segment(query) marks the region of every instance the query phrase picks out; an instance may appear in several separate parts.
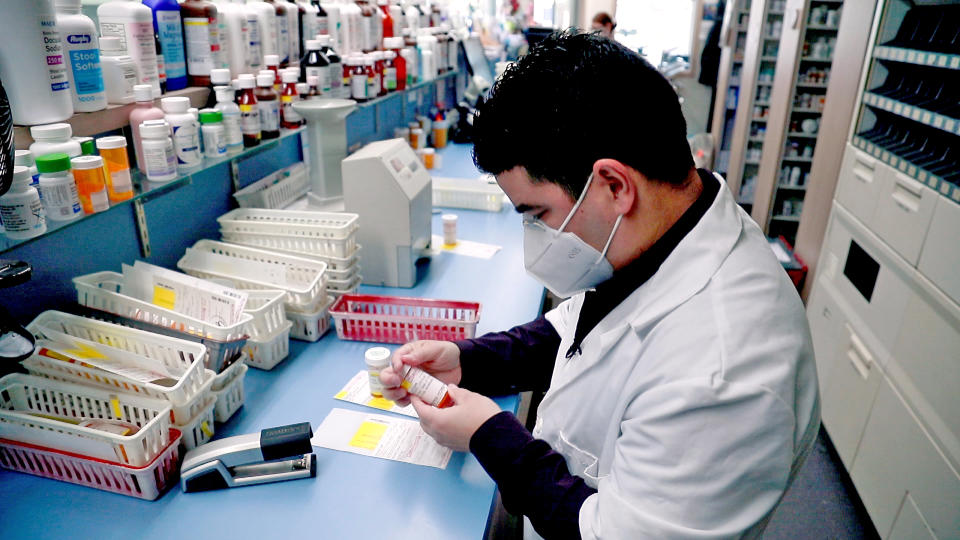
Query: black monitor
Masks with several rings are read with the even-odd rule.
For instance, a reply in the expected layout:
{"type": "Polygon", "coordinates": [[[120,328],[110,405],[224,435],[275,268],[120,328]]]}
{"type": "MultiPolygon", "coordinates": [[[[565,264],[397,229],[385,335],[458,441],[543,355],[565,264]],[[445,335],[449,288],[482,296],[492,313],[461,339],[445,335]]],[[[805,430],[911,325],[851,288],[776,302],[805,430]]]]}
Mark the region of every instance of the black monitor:
{"type": "Polygon", "coordinates": [[[465,54],[467,67],[471,77],[478,75],[485,80],[492,86],[495,80],[493,71],[485,55],[483,45],[478,37],[472,36],[461,42],[465,54]]]}

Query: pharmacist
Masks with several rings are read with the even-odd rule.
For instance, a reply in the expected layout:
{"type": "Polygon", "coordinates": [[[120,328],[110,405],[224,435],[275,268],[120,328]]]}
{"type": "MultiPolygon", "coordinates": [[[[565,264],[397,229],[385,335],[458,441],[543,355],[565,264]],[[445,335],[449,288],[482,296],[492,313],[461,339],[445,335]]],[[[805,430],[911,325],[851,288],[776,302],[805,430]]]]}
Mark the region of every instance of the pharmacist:
{"type": "Polygon", "coordinates": [[[640,57],[615,42],[594,35],[554,34],[504,73],[475,117],[475,162],[494,176],[523,217],[525,269],[556,294],[571,297],[543,318],[507,331],[460,342],[417,341],[399,348],[382,376],[386,398],[415,405],[425,431],[446,447],[471,451],[498,485],[506,510],[523,515],[544,538],[725,538],[758,536],[811,448],[819,426],[817,379],[808,327],[800,299],[756,224],[738,207],[723,180],[693,166],[678,99],[668,82],[640,57]],[[418,365],[449,384],[455,406],[436,410],[399,387],[400,363],[418,365]],[[546,389],[532,434],[514,417],[483,395],[546,389]]]}

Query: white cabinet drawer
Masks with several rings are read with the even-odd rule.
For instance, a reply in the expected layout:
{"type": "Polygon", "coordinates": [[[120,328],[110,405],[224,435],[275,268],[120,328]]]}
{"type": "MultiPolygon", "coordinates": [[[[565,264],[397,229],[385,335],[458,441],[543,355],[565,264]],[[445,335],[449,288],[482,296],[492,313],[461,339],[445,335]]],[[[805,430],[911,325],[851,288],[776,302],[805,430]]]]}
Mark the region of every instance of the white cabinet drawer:
{"type": "Polygon", "coordinates": [[[837,304],[835,296],[831,294],[823,280],[818,280],[811,292],[806,311],[811,333],[819,382],[819,388],[823,389],[827,381],[826,377],[833,368],[836,362],[841,338],[840,333],[846,320],[840,308],[837,304]]]}
{"type": "Polygon", "coordinates": [[[888,167],[878,160],[847,143],[846,149],[844,154],[835,197],[843,206],[864,223],[871,226],[881,191],[889,180],[890,172],[888,167]]]}
{"type": "Polygon", "coordinates": [[[911,495],[907,493],[901,506],[901,509],[894,522],[893,527],[889,536],[889,540],[937,540],[930,529],[913,499],[911,495]]]}
{"type": "Polygon", "coordinates": [[[958,241],[960,230],[960,206],[944,197],[939,197],[920,257],[918,269],[929,279],[956,302],[960,303],[960,245],[958,241]]]}
{"type": "Polygon", "coordinates": [[[878,392],[851,471],[851,477],[876,528],[882,537],[891,536],[894,521],[908,492],[935,538],[957,538],[960,524],[960,477],[944,458],[942,452],[928,437],[912,413],[888,380],[884,379],[878,392]]]}
{"type": "Polygon", "coordinates": [[[891,179],[882,185],[874,216],[870,223],[871,228],[911,265],[916,266],[939,195],[919,182],[901,172],[890,170],[891,179]]]}

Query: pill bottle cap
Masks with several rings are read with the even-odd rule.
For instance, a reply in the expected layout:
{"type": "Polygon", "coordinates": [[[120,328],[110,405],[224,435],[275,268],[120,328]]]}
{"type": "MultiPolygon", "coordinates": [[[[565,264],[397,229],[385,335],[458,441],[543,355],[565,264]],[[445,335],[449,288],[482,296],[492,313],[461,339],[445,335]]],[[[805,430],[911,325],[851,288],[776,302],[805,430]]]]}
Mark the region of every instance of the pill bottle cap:
{"type": "Polygon", "coordinates": [[[93,137],[83,136],[80,137],[72,137],[72,140],[80,144],[81,148],[81,155],[91,155],[95,154],[95,145],[93,137]]]}
{"type": "Polygon", "coordinates": [[[186,113],[190,107],[190,100],[186,97],[176,96],[178,97],[166,97],[161,99],[161,107],[165,112],[174,114],[179,113],[186,113]]]}
{"type": "Polygon", "coordinates": [[[127,144],[126,138],[122,136],[110,136],[106,137],[102,137],[96,140],[96,146],[100,149],[108,149],[125,148],[127,144]]]}
{"type": "Polygon", "coordinates": [[[199,120],[201,124],[206,124],[217,123],[222,122],[222,112],[218,110],[212,109],[204,109],[199,112],[199,120]]]}
{"type": "Polygon", "coordinates": [[[322,46],[319,40],[314,39],[312,40],[307,40],[306,42],[306,46],[307,50],[320,50],[322,46]]]}
{"type": "Polygon", "coordinates": [[[33,126],[30,129],[30,133],[34,140],[42,140],[69,139],[72,135],[72,127],[66,123],[56,123],[52,124],[33,126]]]}
{"type": "Polygon", "coordinates": [[[282,74],[282,81],[285,83],[296,83],[299,77],[297,73],[291,72],[289,71],[282,74]]]}
{"type": "Polygon", "coordinates": [[[373,347],[366,350],[365,355],[365,362],[370,365],[374,366],[385,367],[390,364],[391,352],[390,350],[384,347],[373,347]]]}
{"type": "Polygon", "coordinates": [[[210,75],[211,82],[218,85],[221,84],[228,84],[231,79],[230,70],[225,68],[216,68],[211,70],[210,75]]]}
{"type": "Polygon", "coordinates": [[[256,83],[255,79],[251,76],[252,77],[243,77],[239,79],[239,88],[244,89],[251,89],[255,87],[256,83]]]}
{"type": "Polygon", "coordinates": [[[262,87],[272,87],[274,80],[274,76],[271,74],[261,74],[257,76],[257,86],[262,87]]]}
{"type": "Polygon", "coordinates": [[[152,102],[153,100],[152,85],[143,85],[139,84],[134,86],[134,93],[135,101],[140,102],[152,102]]]}
{"type": "Polygon", "coordinates": [[[169,126],[166,122],[162,120],[158,122],[145,122],[141,124],[140,132],[142,137],[149,138],[163,138],[169,136],[169,126]]]}
{"type": "Polygon", "coordinates": [[[73,169],[76,170],[84,170],[102,168],[103,166],[103,159],[99,156],[80,156],[72,158],[70,162],[73,169]]]}
{"type": "Polygon", "coordinates": [[[15,150],[15,165],[29,167],[35,165],[33,154],[28,150],[15,150]]]}
{"type": "Polygon", "coordinates": [[[280,62],[279,55],[264,55],[264,64],[268,66],[278,66],[280,62]]]}
{"type": "Polygon", "coordinates": [[[13,176],[12,187],[17,187],[21,188],[29,186],[32,181],[32,176],[28,167],[22,166],[14,166],[13,171],[13,176]]]}
{"type": "Polygon", "coordinates": [[[36,158],[36,164],[39,172],[44,173],[52,173],[70,170],[70,157],[65,153],[53,153],[36,158]]]}

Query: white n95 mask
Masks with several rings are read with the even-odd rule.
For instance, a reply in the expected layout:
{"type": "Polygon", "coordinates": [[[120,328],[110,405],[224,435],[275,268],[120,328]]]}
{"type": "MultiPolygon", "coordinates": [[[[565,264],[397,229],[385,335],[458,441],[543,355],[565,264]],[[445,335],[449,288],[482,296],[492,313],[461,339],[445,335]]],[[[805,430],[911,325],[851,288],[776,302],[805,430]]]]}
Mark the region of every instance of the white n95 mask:
{"type": "Polygon", "coordinates": [[[571,232],[563,231],[585,198],[593,177],[592,173],[587,181],[579,198],[558,230],[554,230],[537,218],[525,216],[523,221],[524,233],[523,243],[524,251],[524,264],[527,272],[539,281],[555,295],[565,298],[592,288],[613,276],[613,267],[605,256],[624,215],[619,215],[601,253],[571,232]]]}

